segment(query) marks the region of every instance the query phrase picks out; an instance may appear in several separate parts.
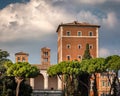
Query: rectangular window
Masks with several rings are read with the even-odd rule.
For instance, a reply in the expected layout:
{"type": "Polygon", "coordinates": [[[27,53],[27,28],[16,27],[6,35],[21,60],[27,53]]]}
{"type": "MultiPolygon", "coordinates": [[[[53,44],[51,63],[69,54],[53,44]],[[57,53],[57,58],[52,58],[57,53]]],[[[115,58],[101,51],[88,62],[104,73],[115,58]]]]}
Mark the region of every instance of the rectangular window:
{"type": "Polygon", "coordinates": [[[20,62],[20,57],[17,57],[18,62],[20,62]]]}
{"type": "Polygon", "coordinates": [[[82,36],[82,32],[78,32],[77,36],[78,34],[78,36],[82,36]]]}
{"type": "Polygon", "coordinates": [[[66,35],[69,36],[71,35],[69,31],[67,31],[66,35]]]}
{"type": "Polygon", "coordinates": [[[22,57],[22,62],[25,62],[25,57],[22,57]]]}

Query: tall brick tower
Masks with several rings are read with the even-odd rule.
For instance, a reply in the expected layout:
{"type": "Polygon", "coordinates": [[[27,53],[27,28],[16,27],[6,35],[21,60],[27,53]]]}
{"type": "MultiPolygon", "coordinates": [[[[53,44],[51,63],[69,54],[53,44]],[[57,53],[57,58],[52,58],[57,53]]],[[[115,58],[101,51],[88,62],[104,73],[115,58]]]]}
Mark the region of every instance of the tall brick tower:
{"type": "Polygon", "coordinates": [[[16,63],[17,62],[28,62],[28,58],[29,54],[27,53],[21,52],[19,52],[15,54],[16,63]]]}
{"type": "Polygon", "coordinates": [[[91,55],[93,58],[98,57],[98,29],[101,27],[98,25],[94,25],[87,23],[80,23],[76,21],[75,21],[71,23],[61,24],[59,25],[57,29],[58,37],[58,63],[62,61],[71,60],[81,60],[83,55],[86,48],[86,45],[88,42],[89,46],[91,55]]]}
{"type": "Polygon", "coordinates": [[[41,49],[41,61],[42,65],[47,65],[45,66],[50,65],[50,48],[45,47],[41,49]]]}

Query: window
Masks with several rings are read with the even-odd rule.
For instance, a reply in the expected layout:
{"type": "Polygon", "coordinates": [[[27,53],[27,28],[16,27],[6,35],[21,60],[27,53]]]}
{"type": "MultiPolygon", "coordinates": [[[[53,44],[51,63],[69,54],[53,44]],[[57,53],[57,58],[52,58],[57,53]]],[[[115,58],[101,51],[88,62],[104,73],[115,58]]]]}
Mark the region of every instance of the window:
{"type": "Polygon", "coordinates": [[[81,49],[82,47],[80,43],[78,46],[78,49],[81,49]]]}
{"type": "Polygon", "coordinates": [[[70,58],[70,55],[67,55],[67,59],[69,62],[70,58]]]}
{"type": "Polygon", "coordinates": [[[17,57],[18,62],[20,62],[20,57],[17,57]]]}
{"type": "Polygon", "coordinates": [[[66,47],[69,49],[71,48],[71,45],[69,44],[68,43],[66,47]]]}
{"type": "Polygon", "coordinates": [[[25,62],[25,57],[22,57],[22,61],[25,62]]]}
{"type": "Polygon", "coordinates": [[[89,44],[89,49],[93,49],[93,45],[91,44],[89,44]]]}
{"type": "Polygon", "coordinates": [[[78,59],[81,60],[82,58],[82,56],[80,55],[78,55],[78,59]]]}
{"type": "Polygon", "coordinates": [[[106,81],[102,80],[101,82],[102,86],[106,86],[106,81]]]}
{"type": "Polygon", "coordinates": [[[71,35],[69,31],[67,31],[66,35],[69,36],[71,35]]]}
{"type": "Polygon", "coordinates": [[[111,86],[110,82],[108,80],[108,86],[111,86]]]}
{"type": "Polygon", "coordinates": [[[48,52],[44,52],[44,54],[43,52],[44,56],[48,56],[48,52]]]}
{"type": "Polygon", "coordinates": [[[93,32],[89,32],[89,36],[93,36],[93,32]]]}
{"type": "Polygon", "coordinates": [[[48,62],[48,58],[46,58],[45,57],[44,62],[48,62]]]}
{"type": "Polygon", "coordinates": [[[78,32],[77,36],[78,34],[78,36],[82,36],[82,32],[78,32]]]}

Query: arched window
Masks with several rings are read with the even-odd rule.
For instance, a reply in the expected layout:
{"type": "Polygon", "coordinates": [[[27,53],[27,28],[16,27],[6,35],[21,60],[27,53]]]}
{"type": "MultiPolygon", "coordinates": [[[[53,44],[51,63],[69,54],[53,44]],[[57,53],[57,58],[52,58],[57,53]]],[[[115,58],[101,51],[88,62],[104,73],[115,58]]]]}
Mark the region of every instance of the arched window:
{"type": "Polygon", "coordinates": [[[69,49],[72,47],[70,46],[72,45],[68,44],[65,46],[69,49]]]}
{"type": "Polygon", "coordinates": [[[78,44],[78,49],[81,49],[82,47],[82,45],[80,44],[78,44]]]}
{"type": "Polygon", "coordinates": [[[77,36],[82,36],[82,32],[80,30],[77,34],[77,36]]]}
{"type": "Polygon", "coordinates": [[[67,59],[69,62],[70,58],[70,55],[67,55],[67,59]]]}
{"type": "Polygon", "coordinates": [[[93,32],[89,32],[89,36],[93,36],[93,32]]]}
{"type": "Polygon", "coordinates": [[[71,34],[70,31],[67,31],[66,34],[68,36],[72,35],[71,34]]]}

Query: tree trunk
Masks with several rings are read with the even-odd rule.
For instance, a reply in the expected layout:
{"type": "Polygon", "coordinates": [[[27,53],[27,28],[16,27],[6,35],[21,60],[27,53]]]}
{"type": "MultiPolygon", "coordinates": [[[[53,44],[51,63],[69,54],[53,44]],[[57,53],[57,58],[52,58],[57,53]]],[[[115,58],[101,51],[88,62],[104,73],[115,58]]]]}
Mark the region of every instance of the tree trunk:
{"type": "Polygon", "coordinates": [[[19,96],[19,92],[20,86],[21,83],[24,79],[20,77],[15,77],[15,79],[17,83],[16,92],[16,96],[19,96]]]}

